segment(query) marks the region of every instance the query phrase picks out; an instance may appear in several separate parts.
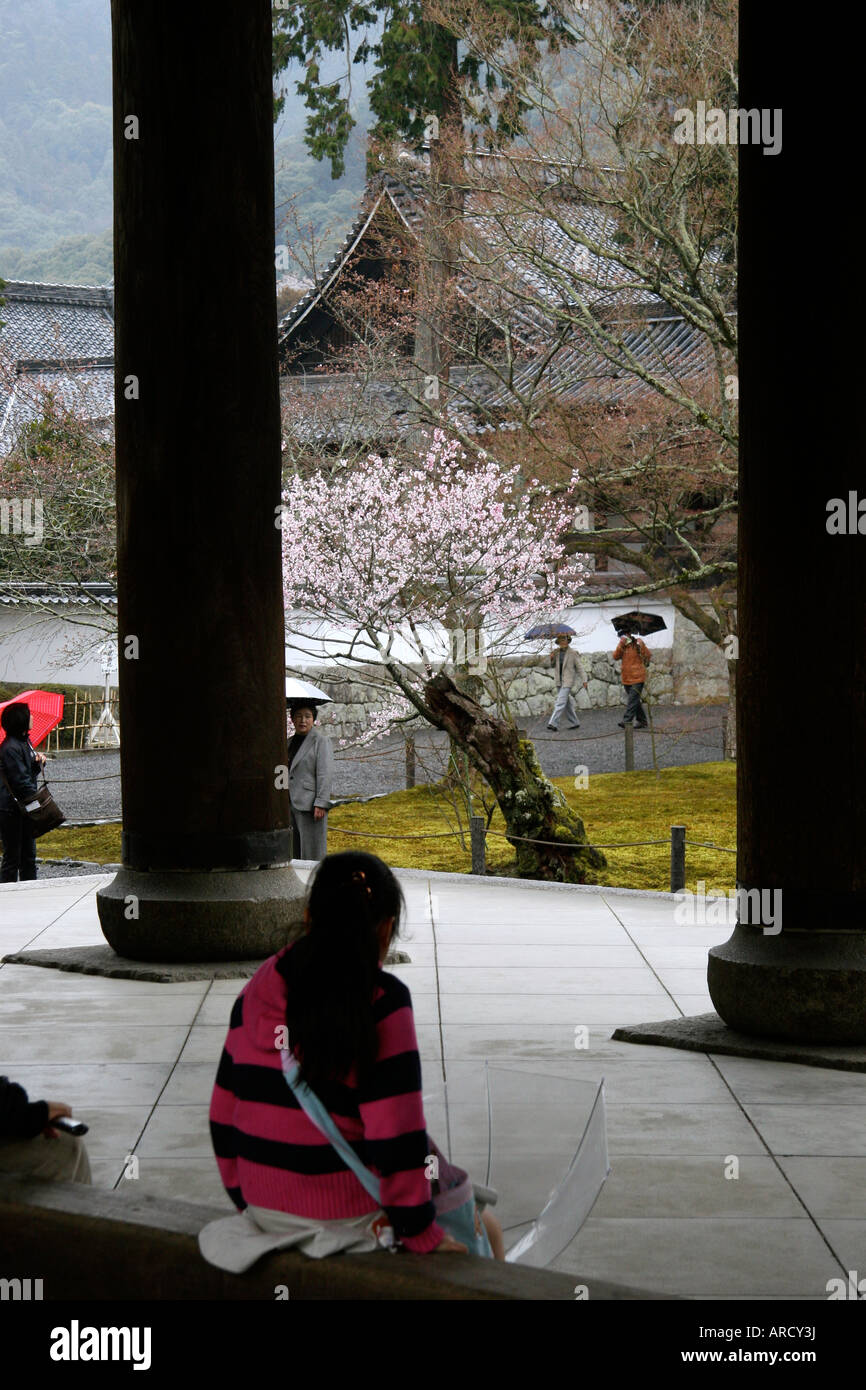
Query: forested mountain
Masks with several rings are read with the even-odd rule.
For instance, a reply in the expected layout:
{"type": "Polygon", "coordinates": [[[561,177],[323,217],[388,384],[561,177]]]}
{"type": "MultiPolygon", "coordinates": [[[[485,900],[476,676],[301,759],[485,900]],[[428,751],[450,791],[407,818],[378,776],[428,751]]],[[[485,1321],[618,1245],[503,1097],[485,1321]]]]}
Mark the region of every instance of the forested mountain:
{"type": "MultiPolygon", "coordinates": [[[[112,197],[110,0],[0,0],[0,278],[88,284],[107,283],[112,277],[112,197]]],[[[279,77],[287,102],[275,128],[276,244],[298,249],[299,234],[305,246],[313,235],[320,267],[342,239],[358,210],[364,183],[365,132],[371,122],[361,67],[352,69],[356,126],[346,153],[346,174],[338,181],[331,180],[329,161],[315,161],[302,142],[307,111],[294,86],[303,69],[290,67],[279,77]]],[[[336,80],[346,68],[342,55],[334,55],[321,69],[322,82],[336,80]]],[[[300,263],[284,267],[291,274],[310,275],[309,257],[300,253],[300,263]]]]}
{"type": "MultiPolygon", "coordinates": [[[[112,274],[111,34],[109,0],[0,0],[0,277],[87,284],[108,282],[112,274]]],[[[293,244],[282,223],[290,206],[300,227],[311,224],[317,238],[329,232],[332,246],[355,215],[364,181],[363,136],[368,117],[365,103],[357,112],[358,126],[343,180],[331,181],[328,164],[315,162],[303,145],[304,110],[289,69],[280,80],[287,90],[286,108],[275,130],[277,224],[275,242],[293,244]]]]}

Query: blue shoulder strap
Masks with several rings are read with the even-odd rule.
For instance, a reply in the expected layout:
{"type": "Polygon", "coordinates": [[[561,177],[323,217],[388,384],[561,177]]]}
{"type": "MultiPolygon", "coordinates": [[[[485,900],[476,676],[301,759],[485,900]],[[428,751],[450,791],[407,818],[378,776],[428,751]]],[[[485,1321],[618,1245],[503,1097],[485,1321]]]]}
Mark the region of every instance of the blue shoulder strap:
{"type": "Polygon", "coordinates": [[[305,1082],[300,1079],[298,1063],[288,1049],[281,1049],[281,1059],[283,1074],[303,1110],[311,1121],[331,1144],[348,1168],[353,1171],[365,1189],[376,1201],[381,1203],[381,1185],[379,1179],[363,1165],[348,1142],[339,1130],[329,1113],[317,1096],[305,1082]]]}

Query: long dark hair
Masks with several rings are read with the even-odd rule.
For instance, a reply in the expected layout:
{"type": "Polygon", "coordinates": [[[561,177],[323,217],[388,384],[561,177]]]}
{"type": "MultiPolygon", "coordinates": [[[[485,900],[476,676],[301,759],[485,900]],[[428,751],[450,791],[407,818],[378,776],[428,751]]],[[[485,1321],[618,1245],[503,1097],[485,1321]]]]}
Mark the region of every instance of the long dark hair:
{"type": "Polygon", "coordinates": [[[369,1072],[376,1056],[376,1030],[372,1006],[380,953],[379,926],[393,916],[392,941],[398,935],[405,904],[400,886],[390,868],[375,855],[350,851],[325,856],[313,874],[306,897],[307,931],[280,962],[288,990],[286,1018],[290,1045],[300,1063],[302,1077],[314,1089],[324,1081],[343,1080],[354,1065],[359,1079],[369,1072]]]}
{"type": "Polygon", "coordinates": [[[7,735],[24,739],[28,737],[31,713],[29,705],[21,702],[17,702],[7,705],[0,713],[0,724],[7,735]]]}

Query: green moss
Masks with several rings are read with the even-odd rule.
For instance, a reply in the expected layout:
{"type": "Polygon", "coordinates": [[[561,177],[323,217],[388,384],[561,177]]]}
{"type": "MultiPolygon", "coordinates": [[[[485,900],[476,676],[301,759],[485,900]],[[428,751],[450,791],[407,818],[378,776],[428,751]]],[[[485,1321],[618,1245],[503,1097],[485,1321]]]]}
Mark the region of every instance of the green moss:
{"type": "Polygon", "coordinates": [[[40,838],[37,845],[37,854],[42,858],[73,858],[99,863],[121,862],[121,828],[119,824],[102,826],[62,828],[40,838]]]}
{"type": "Polygon", "coordinates": [[[579,832],[574,826],[560,823],[555,828],[552,838],[565,843],[571,843],[580,838],[579,832]]]}

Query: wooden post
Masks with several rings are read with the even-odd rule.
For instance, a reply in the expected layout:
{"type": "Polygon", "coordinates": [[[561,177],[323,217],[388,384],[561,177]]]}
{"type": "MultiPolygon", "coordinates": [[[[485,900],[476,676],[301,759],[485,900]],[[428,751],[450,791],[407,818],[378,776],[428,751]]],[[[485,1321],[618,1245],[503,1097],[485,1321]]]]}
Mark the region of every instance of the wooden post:
{"type": "Polygon", "coordinates": [[[73,721],[73,728],[72,747],[74,752],[77,745],[78,706],[78,702],[79,698],[76,690],[74,698],[73,721]]]}
{"type": "Polygon", "coordinates": [[[671,826],[670,871],[670,891],[674,893],[682,891],[685,887],[685,841],[686,827],[681,825],[671,826]]]}
{"type": "Polygon", "coordinates": [[[653,767],[656,773],[657,778],[660,777],[660,772],[657,759],[656,745],[654,725],[652,714],[652,704],[645,694],[644,699],[650,731],[653,767]]]}
{"type": "Polygon", "coordinates": [[[406,789],[415,788],[416,782],[415,739],[413,735],[407,735],[405,743],[405,783],[406,789]]]}
{"type": "Polygon", "coordinates": [[[472,815],[470,819],[471,851],[472,855],[472,873],[482,875],[486,872],[486,825],[484,817],[472,815]]]}
{"type": "Polygon", "coordinates": [[[736,761],[735,715],[730,710],[723,715],[722,722],[723,761],[736,761]]]}
{"type": "Polygon", "coordinates": [[[740,257],[738,290],[740,439],[737,629],[736,695],[738,923],[729,941],[710,950],[707,981],[714,1007],[730,1029],[742,1034],[821,1046],[866,1044],[866,779],[866,663],[857,625],[866,609],[866,547],[856,519],[864,491],[861,420],[834,403],[851,397],[862,369],[852,342],[866,297],[862,280],[850,279],[845,296],[826,296],[822,308],[822,350],[805,390],[796,337],[802,334],[802,306],[791,292],[794,259],[786,266],[779,233],[802,207],[804,172],[819,164],[830,188],[846,175],[851,159],[844,141],[829,141],[813,113],[831,99],[837,131],[860,119],[863,80],[859,78],[866,14],[856,6],[849,11],[853,25],[835,51],[832,74],[817,51],[807,91],[796,68],[803,34],[792,13],[747,4],[740,13],[740,105],[784,109],[787,135],[797,157],[766,158],[759,143],[739,145],[740,257]],[[822,722],[819,747],[807,766],[793,753],[802,739],[803,712],[790,698],[791,672],[787,661],[772,659],[791,603],[790,576],[784,574],[785,537],[807,535],[811,574],[821,579],[797,586],[796,625],[800,632],[820,631],[823,652],[845,653],[834,667],[832,716],[822,722]],[[767,62],[773,66],[773,98],[766,97],[767,62]],[[793,467],[801,465],[796,488],[790,482],[793,467]]]}
{"type": "Polygon", "coordinates": [[[280,531],[281,449],[274,250],[275,243],[271,0],[248,0],[205,25],[196,9],[112,0],[113,70],[117,598],[123,818],[121,871],[96,897],[103,933],[118,955],[137,960],[206,961],[263,958],[279,950],[303,915],[304,886],[288,865],[290,851],[285,688],[285,634],[280,531]],[[182,793],[173,793],[179,755],[156,714],[167,690],[208,692],[196,705],[195,745],[183,759],[182,793]],[[243,739],[226,714],[243,710],[243,739]]]}
{"type": "Polygon", "coordinates": [[[633,730],[632,725],[627,723],[624,728],[625,744],[625,770],[628,772],[634,770],[634,751],[633,730]]]}

